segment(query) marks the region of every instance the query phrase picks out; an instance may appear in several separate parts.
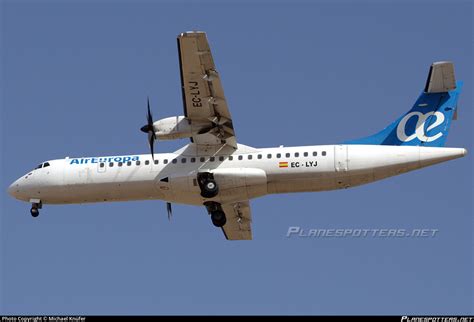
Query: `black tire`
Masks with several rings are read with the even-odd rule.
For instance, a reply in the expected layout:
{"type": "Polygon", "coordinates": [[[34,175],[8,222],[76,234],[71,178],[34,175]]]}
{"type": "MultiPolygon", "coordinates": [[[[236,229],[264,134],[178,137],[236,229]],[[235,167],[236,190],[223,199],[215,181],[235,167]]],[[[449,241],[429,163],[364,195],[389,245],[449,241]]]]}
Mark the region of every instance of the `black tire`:
{"type": "Polygon", "coordinates": [[[34,216],[35,218],[38,217],[39,213],[39,212],[38,208],[31,208],[30,212],[33,218],[34,216]]]}
{"type": "Polygon", "coordinates": [[[218,188],[217,184],[214,180],[210,179],[209,179],[205,181],[202,186],[202,191],[201,195],[206,198],[211,198],[215,197],[218,193],[218,188]]]}
{"type": "Polygon", "coordinates": [[[224,212],[219,210],[217,210],[211,213],[211,219],[214,226],[219,227],[223,227],[226,223],[226,216],[224,212]]]}

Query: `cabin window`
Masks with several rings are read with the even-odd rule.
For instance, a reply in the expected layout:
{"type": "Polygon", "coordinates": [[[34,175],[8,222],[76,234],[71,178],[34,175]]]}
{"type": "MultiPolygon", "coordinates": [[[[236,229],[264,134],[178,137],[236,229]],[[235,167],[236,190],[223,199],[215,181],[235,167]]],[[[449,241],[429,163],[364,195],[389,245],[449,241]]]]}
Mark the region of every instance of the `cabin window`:
{"type": "Polygon", "coordinates": [[[154,164],[157,165],[159,164],[159,160],[154,160],[154,164]]]}
{"type": "Polygon", "coordinates": [[[110,162],[109,165],[109,167],[113,167],[114,163],[112,162],[110,162]]]}
{"type": "Polygon", "coordinates": [[[141,162],[140,161],[136,161],[136,165],[139,166],[141,162]]]}
{"type": "Polygon", "coordinates": [[[149,160],[146,160],[145,163],[145,165],[149,165],[150,161],[149,163],[149,160]]]}
{"type": "Polygon", "coordinates": [[[281,154],[279,153],[277,153],[276,156],[277,158],[281,158],[281,154]]]}
{"type": "Polygon", "coordinates": [[[203,157],[201,157],[200,160],[200,162],[205,162],[205,158],[203,157]]]}
{"type": "Polygon", "coordinates": [[[186,163],[186,158],[182,158],[181,161],[182,163],[186,163]]]}
{"type": "Polygon", "coordinates": [[[294,155],[295,157],[299,157],[299,152],[295,152],[294,155]]]}
{"type": "Polygon", "coordinates": [[[165,164],[169,163],[168,162],[168,159],[164,159],[163,162],[165,164]]]}
{"type": "Polygon", "coordinates": [[[258,154],[257,157],[258,159],[262,159],[262,155],[260,154],[258,154]]]}
{"type": "Polygon", "coordinates": [[[103,168],[105,165],[103,162],[99,164],[100,168],[103,168]]]}
{"type": "Polygon", "coordinates": [[[173,159],[172,162],[174,164],[178,163],[177,162],[177,159],[173,159]]]}
{"type": "Polygon", "coordinates": [[[313,153],[313,156],[317,156],[317,152],[315,150],[313,153]]]}
{"type": "Polygon", "coordinates": [[[241,156],[240,154],[238,157],[238,160],[242,160],[243,158],[242,154],[241,156]]]}
{"type": "Polygon", "coordinates": [[[220,156],[219,159],[219,161],[224,161],[224,156],[220,156]]]}
{"type": "Polygon", "coordinates": [[[290,153],[286,153],[286,156],[287,158],[290,157],[290,153]]]}
{"type": "Polygon", "coordinates": [[[121,167],[122,167],[123,163],[122,162],[118,162],[118,166],[121,167]]]}
{"type": "Polygon", "coordinates": [[[128,161],[127,164],[127,166],[131,166],[132,162],[130,161],[128,161]]]}
{"type": "Polygon", "coordinates": [[[230,161],[234,160],[233,159],[233,156],[229,156],[228,159],[230,161]]]}
{"type": "Polygon", "coordinates": [[[267,154],[267,158],[270,159],[272,158],[272,154],[267,154]]]}
{"type": "Polygon", "coordinates": [[[252,155],[248,155],[248,160],[251,160],[252,159],[252,155]]]}
{"type": "Polygon", "coordinates": [[[210,157],[209,161],[212,162],[216,161],[215,160],[215,157],[210,157]]]}
{"type": "Polygon", "coordinates": [[[326,151],[322,151],[322,156],[326,156],[326,151]]]}
{"type": "Polygon", "coordinates": [[[304,157],[307,157],[308,156],[308,152],[304,152],[304,157]]]}
{"type": "Polygon", "coordinates": [[[190,160],[191,163],[195,163],[196,159],[197,158],[192,157],[190,160]]]}

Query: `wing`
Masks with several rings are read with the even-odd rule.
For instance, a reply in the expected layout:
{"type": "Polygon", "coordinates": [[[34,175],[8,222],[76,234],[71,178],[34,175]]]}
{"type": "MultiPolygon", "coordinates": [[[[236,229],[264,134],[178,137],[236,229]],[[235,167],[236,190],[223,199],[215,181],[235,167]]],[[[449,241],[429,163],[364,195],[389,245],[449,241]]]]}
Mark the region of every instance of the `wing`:
{"type": "Polygon", "coordinates": [[[193,135],[191,141],[198,144],[209,145],[221,145],[226,144],[236,148],[237,146],[231,115],[230,115],[219,75],[216,69],[205,32],[196,31],[181,33],[178,37],[178,48],[180,64],[181,81],[184,111],[185,116],[189,119],[193,128],[193,135]],[[193,124],[200,124],[200,126],[193,127],[193,124]],[[208,124],[203,127],[202,124],[208,124]]]}
{"type": "Polygon", "coordinates": [[[222,205],[222,210],[225,212],[227,221],[225,225],[222,228],[225,236],[227,240],[252,240],[251,221],[251,213],[249,201],[244,201],[235,203],[222,205]]]}

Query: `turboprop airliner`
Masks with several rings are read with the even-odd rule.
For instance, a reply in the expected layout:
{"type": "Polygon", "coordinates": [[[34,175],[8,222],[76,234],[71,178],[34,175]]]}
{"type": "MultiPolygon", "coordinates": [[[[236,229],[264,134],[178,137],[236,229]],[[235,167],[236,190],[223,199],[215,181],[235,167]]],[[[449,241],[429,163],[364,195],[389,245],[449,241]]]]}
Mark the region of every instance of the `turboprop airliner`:
{"type": "Polygon", "coordinates": [[[237,136],[219,76],[204,32],[184,32],[177,37],[184,115],[154,121],[148,101],[147,112],[147,124],[140,129],[148,135],[150,154],[69,158],[45,161],[12,183],[8,190],[13,197],[31,203],[31,216],[37,217],[42,206],[48,204],[73,204],[116,201],[145,200],[163,200],[167,202],[168,217],[171,213],[171,203],[205,206],[215,227],[220,227],[228,240],[252,240],[250,200],[269,194],[297,192],[313,192],[354,187],[464,156],[467,151],[463,148],[448,148],[444,147],[452,119],[456,117],[457,101],[463,83],[455,81],[454,68],[452,62],[436,62],[431,65],[424,89],[410,110],[378,133],[370,136],[333,145],[322,145],[268,148],[256,148],[237,143],[237,136]],[[171,140],[183,138],[190,139],[190,143],[175,152],[154,154],[155,140],[171,140]]]}

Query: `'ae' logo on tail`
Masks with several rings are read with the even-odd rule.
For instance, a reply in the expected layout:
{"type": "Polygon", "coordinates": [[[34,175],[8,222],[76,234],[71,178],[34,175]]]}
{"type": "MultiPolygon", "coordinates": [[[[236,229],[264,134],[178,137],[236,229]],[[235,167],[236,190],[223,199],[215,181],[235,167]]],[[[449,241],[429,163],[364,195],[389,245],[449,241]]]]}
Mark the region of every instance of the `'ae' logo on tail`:
{"type": "Polygon", "coordinates": [[[444,133],[440,132],[432,136],[427,136],[426,133],[427,132],[443,123],[445,119],[444,114],[438,111],[432,111],[425,114],[415,111],[405,115],[398,124],[397,129],[397,136],[399,140],[403,142],[407,142],[411,141],[416,138],[423,142],[431,142],[436,140],[442,136],[444,133]],[[417,116],[417,120],[414,132],[407,136],[406,129],[406,124],[411,118],[417,116]],[[425,121],[431,117],[436,118],[434,122],[425,130],[425,121]]]}

